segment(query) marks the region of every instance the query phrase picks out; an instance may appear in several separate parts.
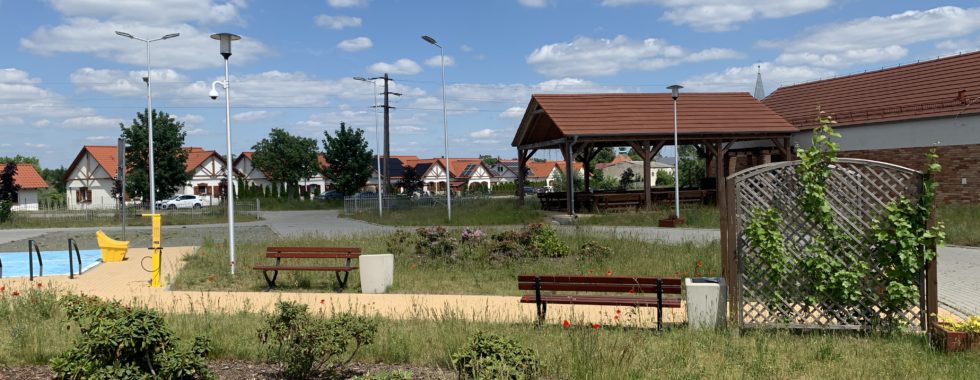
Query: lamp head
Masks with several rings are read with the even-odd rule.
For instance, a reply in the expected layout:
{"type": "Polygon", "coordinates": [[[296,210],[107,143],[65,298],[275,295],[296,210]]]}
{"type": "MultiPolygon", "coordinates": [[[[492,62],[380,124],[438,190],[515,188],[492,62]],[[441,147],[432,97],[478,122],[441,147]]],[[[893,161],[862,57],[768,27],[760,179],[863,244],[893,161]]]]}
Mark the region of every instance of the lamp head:
{"type": "Polygon", "coordinates": [[[353,77],[352,79],[359,81],[365,81],[365,82],[369,80],[363,77],[353,77]]]}
{"type": "Polygon", "coordinates": [[[673,100],[677,100],[679,96],[679,90],[684,87],[675,84],[675,85],[668,86],[667,89],[670,89],[673,100]]]}
{"type": "Polygon", "coordinates": [[[232,55],[231,48],[231,41],[241,40],[241,37],[237,35],[229,33],[218,33],[216,34],[212,34],[210,37],[220,42],[220,53],[226,60],[232,55]]]}
{"type": "Polygon", "coordinates": [[[161,39],[163,40],[177,37],[181,34],[177,33],[171,33],[173,34],[168,34],[164,36],[161,39]]]}
{"type": "Polygon", "coordinates": [[[421,38],[427,42],[433,45],[441,47],[434,38],[431,37],[427,35],[423,35],[421,38]]]}
{"type": "Polygon", "coordinates": [[[134,36],[128,33],[123,32],[119,31],[115,31],[115,34],[128,38],[132,39],[136,38],[134,36]]]}

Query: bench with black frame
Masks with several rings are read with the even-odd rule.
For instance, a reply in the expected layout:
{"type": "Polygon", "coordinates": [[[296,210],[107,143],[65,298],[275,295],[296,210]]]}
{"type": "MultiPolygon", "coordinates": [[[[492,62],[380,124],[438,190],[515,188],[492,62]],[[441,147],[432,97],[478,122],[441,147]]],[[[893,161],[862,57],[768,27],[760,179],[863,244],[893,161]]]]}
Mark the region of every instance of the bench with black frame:
{"type": "Polygon", "coordinates": [[[657,307],[657,328],[662,331],[663,308],[678,308],[682,305],[680,298],[664,298],[665,294],[680,295],[682,290],[682,279],[675,278],[607,276],[603,277],[568,275],[518,275],[518,286],[519,290],[530,290],[534,293],[522,296],[520,303],[536,303],[538,323],[544,322],[548,304],[595,305],[606,306],[657,307]],[[584,295],[576,293],[606,293],[601,295],[584,295]],[[555,292],[573,292],[577,294],[555,294],[555,292]],[[544,295],[543,292],[552,292],[544,295]]]}
{"type": "Polygon", "coordinates": [[[352,265],[352,259],[358,259],[361,253],[361,248],[312,247],[267,247],[265,256],[276,260],[274,265],[255,265],[252,269],[262,271],[268,285],[266,292],[276,287],[276,281],[280,271],[301,271],[334,272],[338,283],[338,292],[342,292],[346,288],[349,272],[359,268],[352,265]],[[305,266],[297,265],[290,265],[284,260],[299,260],[301,259],[345,259],[344,264],[339,266],[309,265],[305,266]],[[269,272],[273,272],[272,278],[269,277],[269,272]]]}

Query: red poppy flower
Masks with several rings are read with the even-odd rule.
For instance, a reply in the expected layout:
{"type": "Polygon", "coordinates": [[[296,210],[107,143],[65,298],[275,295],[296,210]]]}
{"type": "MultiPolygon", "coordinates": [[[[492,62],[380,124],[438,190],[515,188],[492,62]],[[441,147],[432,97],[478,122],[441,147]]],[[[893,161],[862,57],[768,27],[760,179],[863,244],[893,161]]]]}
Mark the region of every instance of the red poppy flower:
{"type": "Polygon", "coordinates": [[[5,286],[0,286],[0,293],[3,293],[5,290],[5,286]]]}
{"type": "Polygon", "coordinates": [[[703,265],[701,260],[698,260],[696,263],[696,268],[701,268],[702,266],[703,265]]]}
{"type": "Polygon", "coordinates": [[[620,317],[621,316],[618,315],[614,316],[614,320],[618,320],[620,317]]]}
{"type": "Polygon", "coordinates": [[[42,283],[37,283],[37,287],[40,287],[38,288],[42,287],[42,283]]]}
{"type": "Polygon", "coordinates": [[[613,274],[614,273],[610,270],[606,272],[607,277],[608,276],[612,276],[613,274]]]}
{"type": "Polygon", "coordinates": [[[325,300],[323,299],[321,299],[320,302],[320,304],[325,304],[325,300]]]}
{"type": "Polygon", "coordinates": [[[618,314],[616,315],[621,314],[621,310],[620,309],[616,309],[616,314],[618,314]]]}
{"type": "Polygon", "coordinates": [[[12,293],[12,297],[13,296],[15,297],[20,295],[21,294],[17,291],[13,291],[12,293]]]}
{"type": "Polygon", "coordinates": [[[594,273],[593,272],[593,268],[592,270],[591,268],[586,271],[590,274],[594,273]]]}
{"type": "Polygon", "coordinates": [[[563,320],[562,325],[562,326],[564,329],[568,329],[570,326],[570,322],[567,320],[563,320]]]}
{"type": "Polygon", "coordinates": [[[601,326],[597,323],[594,323],[592,326],[593,329],[598,330],[600,327],[601,326]]]}

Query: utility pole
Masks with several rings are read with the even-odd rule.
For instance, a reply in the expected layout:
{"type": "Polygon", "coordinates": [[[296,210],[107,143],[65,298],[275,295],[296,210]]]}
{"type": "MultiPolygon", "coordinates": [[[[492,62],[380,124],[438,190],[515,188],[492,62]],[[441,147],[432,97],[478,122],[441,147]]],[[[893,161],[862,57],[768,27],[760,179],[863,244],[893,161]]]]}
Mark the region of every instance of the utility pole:
{"type": "Polygon", "coordinates": [[[389,91],[389,83],[392,79],[385,73],[382,78],[384,81],[384,103],[382,107],[384,110],[384,131],[383,135],[384,145],[384,159],[382,169],[385,186],[385,190],[389,192],[392,188],[389,172],[390,144],[390,109],[396,108],[389,105],[389,95],[399,96],[402,94],[389,91]]]}

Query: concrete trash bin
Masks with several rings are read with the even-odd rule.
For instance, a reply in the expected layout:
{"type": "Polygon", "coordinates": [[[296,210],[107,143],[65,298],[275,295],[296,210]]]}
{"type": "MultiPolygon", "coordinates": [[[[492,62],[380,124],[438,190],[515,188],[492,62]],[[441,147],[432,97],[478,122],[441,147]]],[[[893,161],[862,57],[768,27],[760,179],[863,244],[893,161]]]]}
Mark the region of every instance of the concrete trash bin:
{"type": "Polygon", "coordinates": [[[723,328],[726,324],[727,310],[727,286],[723,277],[711,277],[709,278],[685,278],[687,319],[689,327],[693,329],[712,329],[723,328]]]}
{"type": "Polygon", "coordinates": [[[386,292],[393,282],[393,263],[394,259],[392,254],[373,254],[371,255],[362,255],[358,258],[359,262],[359,270],[362,293],[369,294],[377,294],[386,292]]]}

